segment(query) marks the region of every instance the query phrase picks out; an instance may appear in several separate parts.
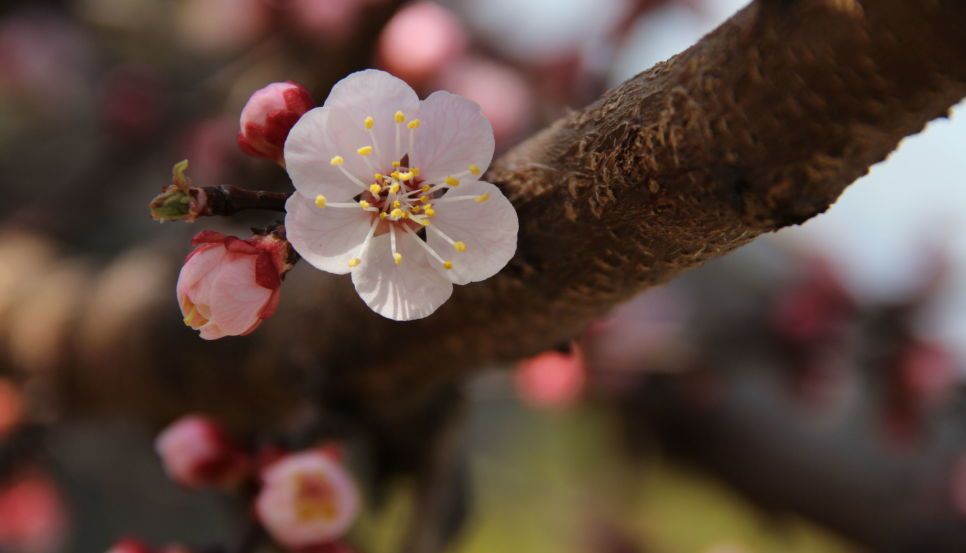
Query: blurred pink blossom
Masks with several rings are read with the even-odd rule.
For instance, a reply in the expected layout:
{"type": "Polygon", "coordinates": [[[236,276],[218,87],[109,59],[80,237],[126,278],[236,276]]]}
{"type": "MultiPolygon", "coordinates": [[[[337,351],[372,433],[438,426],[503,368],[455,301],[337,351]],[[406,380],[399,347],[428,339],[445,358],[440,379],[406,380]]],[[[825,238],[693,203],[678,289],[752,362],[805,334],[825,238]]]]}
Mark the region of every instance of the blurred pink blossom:
{"type": "Polygon", "coordinates": [[[467,98],[479,104],[484,114],[492,125],[498,148],[504,148],[509,145],[525,131],[531,122],[533,111],[533,96],[526,80],[519,72],[507,66],[477,58],[464,58],[452,64],[439,76],[436,86],[467,98]]]}
{"type": "Polygon", "coordinates": [[[111,70],[101,82],[100,104],[105,125],[121,141],[142,139],[152,135],[163,116],[163,100],[160,88],[160,79],[150,68],[141,66],[120,66],[111,70]]]}
{"type": "Polygon", "coordinates": [[[61,496],[54,484],[48,477],[38,473],[30,473],[0,487],[0,551],[15,553],[53,553],[59,550],[66,536],[67,526],[67,517],[61,496]]]}
{"type": "Polygon", "coordinates": [[[23,395],[18,387],[10,380],[6,378],[0,377],[0,440],[5,435],[15,430],[23,418],[24,414],[24,402],[23,395]]]}
{"type": "Polygon", "coordinates": [[[280,543],[290,548],[304,548],[325,546],[343,536],[355,520],[359,510],[359,494],[354,480],[341,463],[322,451],[312,450],[287,456],[266,468],[262,475],[264,485],[255,502],[255,514],[270,534],[280,543]]]}
{"type": "Polygon", "coordinates": [[[288,269],[287,258],[289,254],[288,244],[283,240],[268,236],[243,240],[211,231],[202,231],[192,241],[197,247],[187,258],[177,283],[177,293],[185,324],[199,331],[203,339],[212,340],[227,336],[244,335],[254,331],[264,320],[272,315],[278,303],[282,276],[288,269]]]}
{"type": "Polygon", "coordinates": [[[285,142],[291,129],[303,114],[312,108],[313,101],[309,92],[304,86],[291,81],[272,83],[254,92],[240,114],[240,131],[238,135],[238,143],[242,150],[249,155],[268,158],[284,165],[283,151],[285,142]]]}
{"type": "Polygon", "coordinates": [[[549,351],[523,361],[518,365],[515,375],[516,388],[521,397],[530,405],[541,408],[562,408],[573,404],[582,394],[586,386],[586,375],[583,363],[579,354],[566,354],[553,351],[549,351]]]}
{"type": "Polygon", "coordinates": [[[428,1],[418,1],[399,10],[382,30],[377,47],[380,62],[387,70],[414,85],[418,85],[436,74],[463,54],[468,40],[466,31],[457,17],[449,10],[434,2],[428,1]]]}
{"type": "Polygon", "coordinates": [[[197,415],[188,415],[169,425],[157,438],[155,446],[169,476],[174,481],[185,486],[197,488],[212,486],[233,487],[246,477],[250,469],[250,462],[246,455],[233,444],[222,427],[210,419],[197,415]]]}
{"type": "Polygon", "coordinates": [[[289,0],[283,4],[288,11],[291,20],[298,29],[309,38],[317,42],[328,44],[338,44],[351,37],[360,22],[362,14],[367,6],[367,0],[289,0]]]}

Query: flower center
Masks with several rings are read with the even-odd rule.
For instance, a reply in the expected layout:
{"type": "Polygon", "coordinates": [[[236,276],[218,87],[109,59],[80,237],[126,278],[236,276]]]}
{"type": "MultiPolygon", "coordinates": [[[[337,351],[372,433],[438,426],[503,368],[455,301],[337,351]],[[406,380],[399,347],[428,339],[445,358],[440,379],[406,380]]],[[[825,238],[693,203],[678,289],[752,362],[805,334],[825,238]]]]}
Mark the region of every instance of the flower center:
{"type": "Polygon", "coordinates": [[[331,521],[336,517],[338,510],[335,491],[326,479],[318,475],[298,474],[295,478],[296,493],[295,500],[296,517],[303,522],[309,522],[319,520],[331,521]]]}
{"type": "Polygon", "coordinates": [[[426,240],[428,233],[433,232],[460,254],[468,249],[464,242],[453,238],[431,223],[439,209],[445,209],[445,204],[470,200],[480,203],[488,201],[488,194],[475,195],[447,196],[448,191],[459,186],[461,178],[479,176],[481,172],[478,166],[470,164],[464,172],[447,176],[436,182],[428,182],[420,178],[421,169],[412,165],[416,131],[422,126],[419,119],[407,120],[402,110],[394,113],[395,133],[395,149],[390,168],[380,168],[373,165],[371,157],[380,147],[373,131],[376,121],[371,115],[364,118],[363,125],[372,142],[355,150],[371,171],[372,179],[368,184],[344,168],[345,159],[339,154],[331,158],[330,164],[338,168],[346,178],[361,190],[350,202],[329,202],[323,194],[315,197],[315,204],[319,209],[332,208],[361,209],[372,214],[369,231],[361,246],[348,263],[350,269],[360,265],[373,237],[389,233],[391,255],[396,265],[403,263],[403,257],[397,246],[397,233],[410,234],[423,249],[446,269],[453,269],[453,261],[443,258],[426,240]],[[402,150],[403,126],[408,130],[408,149],[402,150]]]}

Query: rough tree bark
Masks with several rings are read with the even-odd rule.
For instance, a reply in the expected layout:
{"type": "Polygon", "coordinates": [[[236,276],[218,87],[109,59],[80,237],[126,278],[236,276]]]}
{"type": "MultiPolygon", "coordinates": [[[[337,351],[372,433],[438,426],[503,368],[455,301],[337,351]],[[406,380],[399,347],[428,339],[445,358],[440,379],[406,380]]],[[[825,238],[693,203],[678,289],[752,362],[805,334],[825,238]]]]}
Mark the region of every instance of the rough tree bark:
{"type": "Polygon", "coordinates": [[[236,420],[262,421],[291,404],[281,398],[310,384],[317,399],[352,419],[379,425],[411,413],[419,421],[436,398],[486,362],[512,359],[545,349],[575,334],[589,321],[646,288],[744,244],[760,234],[802,222],[828,208],[845,187],[894,150],[901,139],[919,131],[966,95],[966,4],[958,0],[758,0],[682,54],[631,79],[585,109],[571,113],[498,160],[485,177],[503,188],[518,209],[521,227],[518,254],[500,275],[483,283],[460,287],[439,313],[419,322],[393,323],[370,313],[356,297],[347,278],[331,278],[303,266],[290,275],[277,316],[251,337],[222,344],[202,344],[188,330],[177,328],[172,277],[160,272],[150,254],[125,260],[124,268],[150,281],[139,304],[117,300],[101,279],[84,270],[75,282],[78,293],[87,289],[87,277],[100,281],[101,294],[60,307],[63,326],[43,363],[64,368],[59,388],[74,405],[116,407],[164,418],[190,406],[234,412],[236,420]]]}

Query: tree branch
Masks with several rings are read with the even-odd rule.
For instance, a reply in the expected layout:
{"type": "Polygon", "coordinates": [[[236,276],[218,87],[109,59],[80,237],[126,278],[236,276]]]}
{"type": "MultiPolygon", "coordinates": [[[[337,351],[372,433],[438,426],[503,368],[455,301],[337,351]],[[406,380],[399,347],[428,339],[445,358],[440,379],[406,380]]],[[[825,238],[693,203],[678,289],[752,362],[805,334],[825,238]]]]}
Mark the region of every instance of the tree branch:
{"type": "MultiPolygon", "coordinates": [[[[211,397],[235,393],[236,415],[262,425],[269,419],[254,405],[307,386],[319,391],[315,400],[364,424],[388,425],[425,416],[435,392],[471,374],[481,363],[533,354],[575,334],[588,322],[647,287],[743,245],[760,234],[798,223],[826,210],[844,188],[893,151],[903,137],[916,133],[966,95],[966,43],[960,36],[966,22],[966,4],[956,0],[788,0],[755,2],[686,52],[624,83],[587,108],[570,114],[497,161],[486,177],[504,189],[518,210],[521,226],[517,255],[500,275],[486,282],[458,288],[450,302],[428,319],[409,323],[389,322],[368,311],[355,295],[348,278],[330,278],[306,267],[290,273],[278,314],[255,334],[226,346],[202,343],[160,312],[176,311],[173,300],[140,315],[136,323],[113,326],[116,336],[104,337],[96,368],[89,358],[62,363],[74,369],[64,380],[77,405],[132,404],[92,382],[104,382],[105,374],[139,368],[157,377],[127,382],[151,397],[153,406],[169,410],[203,397],[209,410],[211,397]],[[167,375],[174,365],[185,379],[200,371],[191,385],[167,375]],[[116,348],[122,338],[141,347],[116,348]]],[[[84,328],[66,333],[67,353],[91,346],[69,342],[85,335],[84,328]]],[[[86,324],[90,314],[64,320],[86,324]]],[[[79,310],[97,308],[83,301],[79,310]]]]}

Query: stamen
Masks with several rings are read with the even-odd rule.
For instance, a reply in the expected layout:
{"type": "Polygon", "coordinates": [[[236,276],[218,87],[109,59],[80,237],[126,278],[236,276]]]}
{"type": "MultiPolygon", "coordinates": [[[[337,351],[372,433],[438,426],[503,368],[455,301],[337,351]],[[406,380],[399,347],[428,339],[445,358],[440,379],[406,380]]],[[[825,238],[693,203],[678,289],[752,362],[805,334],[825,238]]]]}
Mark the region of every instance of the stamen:
{"type": "Polygon", "coordinates": [[[447,176],[444,180],[445,184],[452,187],[456,187],[459,186],[460,182],[458,179],[453,177],[454,176],[447,176]]]}
{"type": "Polygon", "coordinates": [[[367,145],[357,149],[357,153],[362,156],[369,156],[373,151],[373,146],[369,145],[367,145]]]}
{"type": "Polygon", "coordinates": [[[477,203],[481,203],[485,202],[489,199],[489,195],[488,193],[484,193],[480,195],[475,197],[474,199],[477,203]]]}
{"type": "Polygon", "coordinates": [[[470,195],[453,196],[447,195],[435,200],[436,203],[449,203],[461,201],[467,201],[472,200],[481,203],[487,201],[489,197],[488,193],[484,193],[476,196],[470,195]]]}
{"type": "Polygon", "coordinates": [[[412,171],[408,171],[410,172],[401,173],[398,179],[404,182],[411,181],[414,177],[414,175],[412,171]]]}
{"type": "Polygon", "coordinates": [[[378,184],[374,183],[368,187],[370,192],[374,195],[378,196],[382,191],[382,186],[378,184]]]}
{"type": "Polygon", "coordinates": [[[374,127],[374,118],[371,116],[367,116],[364,120],[364,125],[365,129],[370,130],[374,127]]]}
{"type": "Polygon", "coordinates": [[[395,227],[393,224],[390,228],[390,241],[392,256],[395,264],[397,265],[401,264],[402,260],[402,255],[398,253],[397,249],[396,238],[396,234],[395,227]]]}
{"type": "Polygon", "coordinates": [[[369,203],[364,201],[357,202],[329,202],[324,195],[317,195],[313,203],[320,209],[329,208],[353,208],[357,209],[361,207],[362,209],[375,211],[375,209],[371,207],[369,203]]]}
{"type": "Polygon", "coordinates": [[[394,157],[398,159],[401,155],[401,139],[400,130],[401,124],[405,121],[405,117],[402,111],[397,111],[394,116],[394,119],[396,123],[395,136],[395,148],[394,157]]]}
{"type": "Polygon", "coordinates": [[[403,211],[399,208],[394,208],[389,214],[389,216],[396,220],[400,219],[405,218],[405,212],[403,211]]]}
{"type": "Polygon", "coordinates": [[[332,157],[330,161],[330,164],[334,166],[340,166],[344,164],[344,158],[341,156],[337,155],[333,157],[332,157]]]}
{"type": "Polygon", "coordinates": [[[368,232],[355,257],[351,258],[348,263],[349,268],[353,268],[357,266],[361,263],[361,259],[364,255],[378,226],[378,220],[373,219],[368,232]]]}
{"type": "Polygon", "coordinates": [[[434,225],[431,230],[441,237],[441,238],[452,246],[459,252],[465,252],[467,248],[465,243],[461,241],[455,241],[440,229],[434,225]]]}
{"type": "Polygon", "coordinates": [[[389,191],[392,194],[396,194],[400,191],[400,186],[398,182],[395,182],[390,186],[389,191]]]}
{"type": "Polygon", "coordinates": [[[414,143],[415,131],[419,128],[421,123],[419,119],[414,119],[407,124],[410,131],[409,140],[409,148],[408,152],[410,163],[412,163],[414,158],[414,143]]]}
{"type": "Polygon", "coordinates": [[[406,232],[412,234],[415,240],[435,259],[442,264],[443,267],[447,269],[451,269],[453,265],[451,261],[445,260],[430,246],[410,229],[406,229],[406,232]]]}
{"type": "Polygon", "coordinates": [[[412,119],[407,125],[407,126],[410,130],[414,130],[419,128],[421,123],[422,122],[418,119],[412,119]]]}
{"type": "Polygon", "coordinates": [[[476,165],[471,163],[468,167],[468,172],[474,176],[479,176],[481,172],[480,168],[476,165]]]}
{"type": "Polygon", "coordinates": [[[337,155],[332,157],[330,161],[330,165],[335,166],[351,181],[365,190],[368,187],[360,180],[354,176],[350,173],[344,168],[344,164],[345,160],[342,156],[337,155]]]}
{"type": "Polygon", "coordinates": [[[367,116],[364,120],[364,127],[369,135],[372,142],[373,148],[377,153],[379,150],[379,146],[375,134],[373,130],[375,122],[374,118],[371,116],[367,116]]]}

